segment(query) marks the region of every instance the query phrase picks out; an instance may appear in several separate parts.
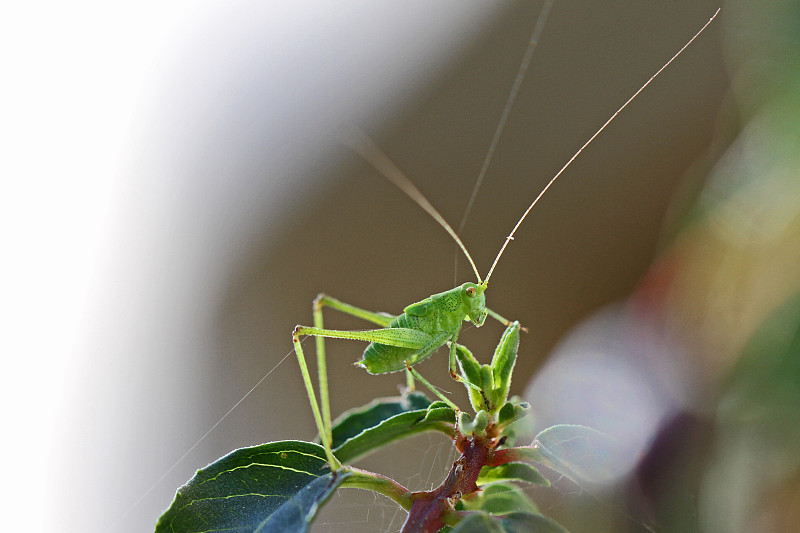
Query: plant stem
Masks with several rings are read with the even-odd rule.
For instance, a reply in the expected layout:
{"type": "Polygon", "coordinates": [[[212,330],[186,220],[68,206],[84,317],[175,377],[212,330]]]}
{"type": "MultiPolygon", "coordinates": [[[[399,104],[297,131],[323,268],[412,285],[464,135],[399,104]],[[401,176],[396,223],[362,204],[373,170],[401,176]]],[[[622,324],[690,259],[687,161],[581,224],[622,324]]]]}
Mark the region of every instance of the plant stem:
{"type": "Polygon", "coordinates": [[[489,466],[499,466],[510,462],[521,461],[534,461],[544,463],[548,463],[537,445],[523,446],[499,450],[494,453],[487,464],[489,466]]]}
{"type": "Polygon", "coordinates": [[[495,441],[491,439],[480,439],[473,437],[469,437],[464,444],[462,454],[454,463],[448,475],[441,485],[432,491],[410,493],[412,504],[407,518],[401,531],[403,533],[434,533],[446,525],[450,518],[454,518],[454,505],[463,496],[478,490],[476,481],[482,467],[489,463],[494,452],[495,441]]]}
{"type": "Polygon", "coordinates": [[[390,498],[407,511],[411,509],[412,505],[411,492],[407,489],[392,479],[382,475],[358,468],[348,466],[343,468],[352,474],[342,482],[341,487],[357,488],[374,491],[390,498]]]}

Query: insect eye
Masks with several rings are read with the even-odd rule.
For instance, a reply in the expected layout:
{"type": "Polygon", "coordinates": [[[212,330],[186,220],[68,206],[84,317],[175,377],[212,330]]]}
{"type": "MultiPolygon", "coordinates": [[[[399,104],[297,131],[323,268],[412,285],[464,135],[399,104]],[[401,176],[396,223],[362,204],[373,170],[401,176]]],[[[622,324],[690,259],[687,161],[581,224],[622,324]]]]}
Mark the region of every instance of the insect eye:
{"type": "Polygon", "coordinates": [[[475,297],[476,293],[477,295],[477,290],[475,287],[471,287],[466,288],[466,293],[470,298],[475,297]]]}

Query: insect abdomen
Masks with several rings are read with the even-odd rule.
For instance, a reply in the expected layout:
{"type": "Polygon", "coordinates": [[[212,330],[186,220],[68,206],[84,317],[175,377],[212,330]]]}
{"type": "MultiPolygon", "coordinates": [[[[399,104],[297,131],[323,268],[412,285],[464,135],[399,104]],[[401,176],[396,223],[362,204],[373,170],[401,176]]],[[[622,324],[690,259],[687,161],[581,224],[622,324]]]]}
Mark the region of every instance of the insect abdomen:
{"type": "Polygon", "coordinates": [[[376,374],[399,371],[405,369],[405,361],[409,359],[418,350],[410,348],[402,348],[374,343],[370,343],[365,350],[361,363],[369,373],[376,374]]]}
{"type": "MultiPolygon", "coordinates": [[[[376,374],[399,371],[405,369],[405,361],[409,360],[412,355],[419,351],[418,349],[396,347],[372,342],[365,349],[361,363],[369,373],[376,374]]],[[[388,326],[390,328],[406,328],[420,330],[424,330],[424,324],[420,317],[407,315],[403,313],[393,320],[388,326]]]]}
{"type": "Polygon", "coordinates": [[[420,330],[425,331],[423,320],[420,320],[420,316],[410,316],[404,313],[396,317],[391,323],[387,326],[391,328],[393,327],[406,328],[420,330]]]}

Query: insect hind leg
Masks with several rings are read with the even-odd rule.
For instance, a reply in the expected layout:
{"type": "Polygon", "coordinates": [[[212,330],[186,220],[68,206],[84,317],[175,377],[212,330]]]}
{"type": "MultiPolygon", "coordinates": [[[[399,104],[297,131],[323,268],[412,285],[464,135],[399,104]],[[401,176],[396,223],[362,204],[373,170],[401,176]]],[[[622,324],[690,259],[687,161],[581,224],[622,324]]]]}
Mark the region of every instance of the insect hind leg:
{"type": "MultiPolygon", "coordinates": [[[[320,292],[314,300],[312,307],[313,311],[314,326],[319,329],[324,329],[322,308],[327,307],[368,321],[383,327],[387,326],[395,317],[386,313],[369,311],[346,303],[320,292]]],[[[330,409],[325,348],[325,337],[317,335],[315,340],[316,346],[318,377],[322,411],[321,415],[324,424],[324,428],[328,438],[328,442],[332,442],[332,421],[330,409]]]]}
{"type": "MultiPolygon", "coordinates": [[[[397,316],[386,313],[370,311],[341,301],[329,296],[324,293],[320,293],[315,299],[313,305],[314,314],[321,313],[323,307],[328,307],[352,316],[354,316],[386,328],[397,316]]],[[[315,327],[321,327],[315,323],[315,327]]]]}

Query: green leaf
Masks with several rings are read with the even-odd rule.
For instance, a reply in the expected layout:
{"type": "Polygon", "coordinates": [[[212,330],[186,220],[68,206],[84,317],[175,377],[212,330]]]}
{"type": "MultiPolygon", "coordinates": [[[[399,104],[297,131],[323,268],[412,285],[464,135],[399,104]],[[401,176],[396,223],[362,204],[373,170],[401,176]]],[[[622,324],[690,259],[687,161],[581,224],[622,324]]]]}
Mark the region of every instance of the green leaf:
{"type": "Polygon", "coordinates": [[[179,489],[171,506],[161,517],[156,526],[155,533],[251,533],[306,532],[320,507],[350,473],[329,471],[324,450],[319,444],[299,441],[279,441],[236,450],[198,471],[188,483],[179,489]]]}
{"type": "Polygon", "coordinates": [[[492,400],[495,404],[494,408],[495,412],[499,409],[506,403],[511,382],[512,373],[516,360],[519,343],[519,337],[520,323],[515,321],[506,328],[497,346],[491,362],[492,375],[492,379],[494,386],[492,393],[492,400]]]}
{"type": "Polygon", "coordinates": [[[614,439],[605,433],[585,426],[575,425],[556,425],[542,431],[536,437],[535,442],[546,462],[547,465],[577,482],[601,483],[614,478],[616,474],[616,466],[622,463],[618,457],[620,451],[614,439]]]}
{"type": "Polygon", "coordinates": [[[456,358],[464,378],[471,383],[482,388],[481,366],[470,350],[460,344],[456,344],[456,358]]]}
{"type": "Polygon", "coordinates": [[[473,385],[479,388],[479,390],[465,384],[469,397],[471,406],[476,413],[482,410],[490,409],[494,407],[492,393],[492,384],[491,369],[488,364],[479,365],[476,372],[477,378],[468,378],[468,381],[473,385]]]}
{"type": "Polygon", "coordinates": [[[486,511],[492,514],[504,514],[519,511],[525,511],[534,512],[538,510],[535,504],[525,492],[518,486],[512,483],[497,482],[484,486],[482,490],[461,499],[456,508],[462,510],[486,511]]]}
{"type": "Polygon", "coordinates": [[[333,423],[332,432],[332,448],[337,448],[347,440],[357,435],[366,429],[376,426],[385,420],[401,413],[429,408],[431,402],[425,395],[418,391],[414,391],[398,397],[378,398],[363,406],[343,412],[333,423]]]}
{"type": "Polygon", "coordinates": [[[555,521],[543,515],[537,513],[519,512],[515,512],[504,517],[501,521],[502,526],[505,533],[568,533],[566,529],[555,521]]]}
{"type": "Polygon", "coordinates": [[[498,413],[498,425],[504,428],[505,427],[529,415],[531,411],[530,405],[526,402],[521,402],[515,403],[511,401],[505,403],[498,413]]]}
{"type": "Polygon", "coordinates": [[[449,531],[449,533],[505,533],[505,531],[499,523],[486,513],[475,513],[468,516],[449,531]]]}
{"type": "Polygon", "coordinates": [[[720,419],[727,424],[739,425],[743,430],[751,434],[761,434],[766,440],[776,444],[780,443],[786,451],[792,451],[796,461],[798,447],[794,445],[800,438],[800,368],[800,291],[789,297],[768,316],[755,332],[745,347],[741,358],[734,369],[720,401],[720,419]]]}
{"type": "Polygon", "coordinates": [[[518,322],[514,322],[506,328],[497,346],[493,356],[491,365],[480,365],[470,351],[462,346],[456,344],[456,354],[462,376],[472,385],[480,390],[467,386],[471,405],[475,411],[486,410],[493,416],[503,407],[507,400],[513,370],[516,359],[519,342],[519,332],[520,326],[518,322]]]}
{"type": "Polygon", "coordinates": [[[476,483],[480,486],[501,481],[519,481],[546,486],[550,486],[550,482],[538,472],[538,470],[528,463],[512,462],[495,467],[485,466],[482,468],[476,483]]]}
{"type": "Polygon", "coordinates": [[[538,513],[522,512],[514,512],[502,517],[493,517],[484,513],[475,513],[468,516],[447,533],[569,533],[561,525],[549,518],[538,513]]]}
{"type": "Polygon", "coordinates": [[[441,407],[433,409],[423,409],[405,412],[384,420],[375,426],[366,429],[345,441],[333,450],[335,456],[343,463],[352,461],[374,451],[379,447],[409,436],[426,431],[440,431],[450,436],[454,435],[455,413],[450,407],[441,407]]]}
{"type": "Polygon", "coordinates": [[[485,436],[487,427],[490,421],[488,413],[484,410],[479,410],[476,414],[474,421],[471,416],[466,412],[461,411],[458,415],[458,431],[463,435],[474,435],[477,437],[481,437],[485,436]]]}
{"type": "Polygon", "coordinates": [[[498,415],[498,426],[506,440],[505,447],[514,447],[522,443],[529,444],[533,441],[536,434],[530,405],[517,397],[512,397],[501,409],[498,415]]]}

